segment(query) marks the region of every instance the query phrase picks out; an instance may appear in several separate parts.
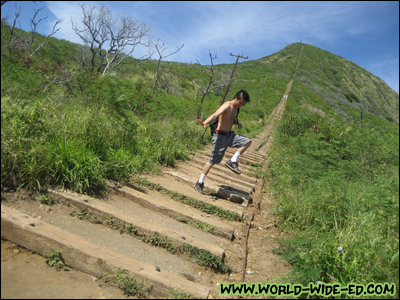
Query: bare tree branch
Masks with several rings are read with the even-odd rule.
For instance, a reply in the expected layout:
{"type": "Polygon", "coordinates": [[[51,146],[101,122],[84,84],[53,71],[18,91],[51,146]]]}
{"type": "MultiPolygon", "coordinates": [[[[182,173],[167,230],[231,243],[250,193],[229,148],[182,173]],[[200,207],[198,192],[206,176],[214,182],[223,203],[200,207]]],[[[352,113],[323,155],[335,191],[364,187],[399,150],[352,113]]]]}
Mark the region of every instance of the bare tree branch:
{"type": "Polygon", "coordinates": [[[154,95],[157,84],[159,78],[158,73],[159,75],[160,64],[162,59],[170,56],[176,53],[181,50],[184,46],[184,44],[183,44],[174,51],[167,55],[163,55],[163,52],[169,48],[164,48],[164,43],[161,45],[157,43],[156,42],[155,47],[159,55],[159,57],[156,71],[154,79],[153,87],[152,92],[152,97],[153,99],[154,95]]]}
{"type": "MultiPolygon", "coordinates": [[[[192,82],[199,88],[202,93],[202,97],[197,113],[197,117],[198,119],[201,118],[201,112],[203,103],[206,96],[209,91],[210,91],[212,83],[213,83],[214,75],[214,68],[213,61],[218,57],[216,56],[213,57],[209,49],[209,54],[211,63],[209,81],[207,87],[203,89],[193,80],[192,82]]],[[[197,59],[195,60],[199,63],[197,60],[197,59]]],[[[218,88],[216,87],[215,87],[213,88],[218,88]]]]}
{"type": "Polygon", "coordinates": [[[39,9],[34,11],[34,15],[31,20],[31,30],[32,28],[31,35],[31,40],[28,46],[28,51],[30,51],[32,47],[33,43],[35,39],[36,29],[37,25],[43,20],[47,19],[47,17],[40,19],[37,21],[36,22],[36,18],[39,12],[45,8],[43,7],[39,9]]]}
{"type": "MultiPolygon", "coordinates": [[[[12,27],[11,26],[9,38],[7,45],[9,47],[11,46],[11,42],[14,36],[14,32],[16,23],[18,18],[19,18],[21,10],[21,6],[19,6],[15,13],[15,16],[12,27]]],[[[3,2],[2,5],[4,4],[3,2]]]]}
{"type": "MultiPolygon", "coordinates": [[[[148,46],[145,42],[150,30],[146,25],[132,19],[128,16],[123,17],[120,21],[118,25],[113,25],[118,22],[113,18],[110,10],[103,5],[98,7],[94,6],[88,7],[81,5],[83,15],[82,22],[83,28],[80,28],[72,22],[73,29],[83,42],[90,50],[91,55],[89,64],[92,71],[102,72],[103,75],[111,72],[127,58],[133,53],[138,45],[148,46]]],[[[139,58],[143,60],[146,56],[139,58]]]]}
{"type": "Polygon", "coordinates": [[[76,75],[72,75],[66,76],[67,77],[61,79],[56,77],[50,78],[47,74],[43,72],[44,75],[49,82],[56,85],[67,83],[71,81],[74,77],[76,75]]]}
{"type": "Polygon", "coordinates": [[[60,28],[56,28],[58,24],[62,22],[62,19],[58,19],[60,20],[57,20],[53,27],[52,31],[38,47],[28,56],[30,57],[34,56],[44,45],[47,41],[49,37],[53,36],[56,32],[58,32],[60,28]]]}
{"type": "Polygon", "coordinates": [[[103,72],[104,75],[108,69],[110,73],[115,68],[128,56],[133,53],[136,48],[139,44],[144,45],[142,41],[146,36],[149,31],[147,27],[140,24],[136,21],[129,18],[126,16],[122,19],[121,24],[122,26],[114,36],[113,32],[110,27],[110,33],[112,33],[111,44],[110,50],[105,53],[105,58],[107,62],[103,72]],[[123,49],[127,49],[126,53],[122,53],[123,49]]]}

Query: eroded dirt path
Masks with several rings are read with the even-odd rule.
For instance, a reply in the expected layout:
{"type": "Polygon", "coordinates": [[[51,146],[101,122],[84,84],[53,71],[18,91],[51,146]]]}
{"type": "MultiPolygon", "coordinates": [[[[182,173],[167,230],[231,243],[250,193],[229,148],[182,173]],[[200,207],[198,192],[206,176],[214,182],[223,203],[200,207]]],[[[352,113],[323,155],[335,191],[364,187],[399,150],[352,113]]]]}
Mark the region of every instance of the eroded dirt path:
{"type": "Polygon", "coordinates": [[[271,252],[278,246],[273,239],[280,237],[271,210],[273,203],[268,191],[268,182],[251,176],[254,164],[266,166],[268,149],[273,140],[273,134],[282,116],[291,85],[290,81],[284,96],[267,121],[265,130],[253,140],[252,145],[239,161],[243,175],[236,175],[223,165],[233,155],[234,150],[228,150],[222,163],[211,170],[206,182],[210,195],[200,195],[193,188],[209,155],[211,147],[207,147],[192,157],[190,161],[178,163],[177,168],[162,168],[162,174],[143,175],[124,185],[111,185],[109,194],[101,198],[94,198],[69,192],[54,190],[50,193],[57,203],[49,207],[36,201],[37,195],[24,192],[2,194],[2,207],[1,298],[129,298],[120,290],[104,283],[104,270],[117,267],[128,270],[140,283],[143,278],[146,297],[167,297],[165,289],[157,290],[162,285],[168,288],[180,289],[186,293],[219,298],[218,283],[241,282],[244,275],[244,281],[249,283],[266,282],[275,282],[290,271],[289,265],[271,252]],[[172,250],[188,244],[195,249],[202,249],[218,258],[231,267],[230,273],[217,272],[192,258],[188,258],[188,254],[172,250]],[[47,266],[45,257],[56,244],[60,248],[69,271],[58,271],[47,266]],[[210,211],[210,207],[233,213],[237,216],[244,217],[246,221],[230,220],[210,211]],[[227,190],[241,191],[226,199],[221,198],[227,190]],[[47,230],[59,233],[48,241],[46,235],[47,230]],[[171,243],[164,247],[159,247],[162,239],[171,243]],[[19,220],[20,225],[13,225],[13,218],[19,220]],[[40,254],[20,248],[16,243],[40,254]],[[39,237],[47,242],[38,242],[39,237]],[[69,238],[75,242],[67,243],[69,238]],[[169,281],[163,277],[174,278],[169,281]],[[126,229],[131,228],[131,235],[126,229]]]}

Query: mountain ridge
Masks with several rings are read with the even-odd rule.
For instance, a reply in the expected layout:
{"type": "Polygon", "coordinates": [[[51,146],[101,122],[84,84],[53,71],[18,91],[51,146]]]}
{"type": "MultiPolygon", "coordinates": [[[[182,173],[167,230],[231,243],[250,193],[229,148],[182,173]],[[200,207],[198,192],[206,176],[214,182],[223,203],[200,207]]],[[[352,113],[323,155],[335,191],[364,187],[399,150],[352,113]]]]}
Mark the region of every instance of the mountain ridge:
{"type": "Polygon", "coordinates": [[[394,122],[398,125],[399,121],[399,94],[390,88],[384,81],[367,70],[348,60],[342,57],[312,45],[296,43],[287,46],[280,51],[271,55],[258,59],[267,65],[273,63],[282,64],[283,60],[294,59],[300,51],[300,46],[305,45],[302,58],[296,78],[297,81],[304,84],[314,90],[316,94],[320,95],[323,100],[337,111],[343,115],[343,113],[340,109],[340,105],[347,105],[373,114],[394,122]]]}

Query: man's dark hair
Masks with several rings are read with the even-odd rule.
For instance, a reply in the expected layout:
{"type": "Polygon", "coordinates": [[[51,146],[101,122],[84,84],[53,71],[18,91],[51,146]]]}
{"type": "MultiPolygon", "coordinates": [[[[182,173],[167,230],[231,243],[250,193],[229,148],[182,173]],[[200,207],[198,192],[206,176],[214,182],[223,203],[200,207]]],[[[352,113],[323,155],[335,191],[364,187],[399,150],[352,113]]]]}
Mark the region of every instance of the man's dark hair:
{"type": "Polygon", "coordinates": [[[241,91],[237,92],[235,96],[238,100],[243,99],[247,102],[250,102],[250,97],[248,93],[244,90],[239,90],[241,91]]]}

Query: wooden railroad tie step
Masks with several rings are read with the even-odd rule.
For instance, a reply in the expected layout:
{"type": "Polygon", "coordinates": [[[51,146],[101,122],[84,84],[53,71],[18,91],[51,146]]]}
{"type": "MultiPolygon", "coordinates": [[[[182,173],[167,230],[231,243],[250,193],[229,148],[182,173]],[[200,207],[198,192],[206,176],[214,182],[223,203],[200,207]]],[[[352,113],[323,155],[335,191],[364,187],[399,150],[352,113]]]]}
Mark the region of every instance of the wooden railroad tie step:
{"type": "Polygon", "coordinates": [[[135,201],[146,207],[159,211],[167,215],[171,212],[180,216],[199,221],[203,223],[214,227],[213,234],[232,240],[234,237],[234,231],[233,227],[226,224],[218,220],[205,216],[203,216],[201,212],[189,206],[180,203],[165,196],[160,195],[156,198],[151,194],[143,193],[129,186],[123,186],[116,189],[116,190],[126,197],[135,201]]]}
{"type": "Polygon", "coordinates": [[[112,250],[97,246],[80,237],[45,222],[32,217],[15,209],[9,208],[2,204],[1,207],[1,238],[11,241],[21,246],[44,256],[49,254],[51,250],[60,250],[65,264],[69,266],[90,274],[96,277],[100,277],[104,276],[105,272],[112,272],[113,270],[120,269],[127,271],[128,275],[136,279],[145,289],[149,297],[160,298],[165,298],[170,297],[170,289],[185,292],[201,299],[207,299],[209,295],[209,289],[199,284],[192,282],[181,276],[162,270],[157,269],[153,266],[143,263],[132,258],[127,257],[112,250]]]}
{"type": "Polygon", "coordinates": [[[92,197],[87,196],[68,191],[49,190],[49,193],[60,196],[69,201],[73,205],[81,209],[85,208],[98,214],[107,217],[111,216],[117,220],[125,223],[134,225],[138,231],[147,235],[154,235],[156,234],[164,238],[170,238],[172,245],[181,245],[186,243],[199,249],[205,250],[223,259],[225,255],[225,250],[220,247],[199,239],[189,234],[182,233],[170,228],[166,228],[158,224],[151,222],[144,216],[132,216],[127,214],[123,211],[92,197]]]}

